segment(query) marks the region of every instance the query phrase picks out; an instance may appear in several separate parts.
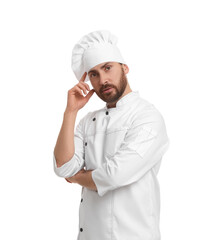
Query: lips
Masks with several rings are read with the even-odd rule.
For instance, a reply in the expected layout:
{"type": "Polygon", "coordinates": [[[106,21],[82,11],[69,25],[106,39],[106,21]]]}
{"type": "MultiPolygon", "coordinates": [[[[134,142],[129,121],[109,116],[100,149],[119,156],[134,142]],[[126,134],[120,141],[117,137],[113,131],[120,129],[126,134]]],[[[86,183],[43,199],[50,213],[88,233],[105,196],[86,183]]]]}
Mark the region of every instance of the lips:
{"type": "Polygon", "coordinates": [[[108,90],[112,88],[107,88],[102,91],[104,92],[108,90]]]}

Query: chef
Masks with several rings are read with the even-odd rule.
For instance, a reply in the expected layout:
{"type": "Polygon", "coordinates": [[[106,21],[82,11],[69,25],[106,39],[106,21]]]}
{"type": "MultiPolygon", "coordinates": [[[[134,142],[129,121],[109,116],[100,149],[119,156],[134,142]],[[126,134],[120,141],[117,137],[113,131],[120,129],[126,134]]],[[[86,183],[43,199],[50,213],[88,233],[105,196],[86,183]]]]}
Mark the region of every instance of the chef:
{"type": "Polygon", "coordinates": [[[159,225],[160,215],[160,190],[157,176],[163,156],[169,146],[169,141],[164,120],[158,109],[151,103],[140,96],[139,91],[134,91],[130,88],[126,74],[128,73],[129,69],[117,46],[117,37],[107,30],[100,30],[84,35],[75,45],[72,52],[72,69],[79,83],[68,91],[68,102],[64,113],[63,122],[53,154],[53,164],[55,173],[70,183],[76,183],[82,186],[81,199],[79,206],[79,223],[77,240],[160,240],[160,229],[159,225]],[[91,111],[84,115],[75,128],[75,121],[79,110],[87,103],[94,93],[106,103],[104,107],[95,111],[91,111]],[[92,89],[88,86],[87,81],[91,81],[92,89]]]}

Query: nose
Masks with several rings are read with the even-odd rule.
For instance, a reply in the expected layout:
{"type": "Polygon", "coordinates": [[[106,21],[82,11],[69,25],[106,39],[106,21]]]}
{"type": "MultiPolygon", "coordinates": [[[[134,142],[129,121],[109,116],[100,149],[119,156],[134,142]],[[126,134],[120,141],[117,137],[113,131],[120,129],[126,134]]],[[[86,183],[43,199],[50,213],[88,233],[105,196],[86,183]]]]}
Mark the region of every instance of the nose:
{"type": "Polygon", "coordinates": [[[100,81],[100,85],[104,85],[109,82],[108,81],[107,74],[104,72],[102,72],[98,75],[100,76],[99,83],[100,81]]]}

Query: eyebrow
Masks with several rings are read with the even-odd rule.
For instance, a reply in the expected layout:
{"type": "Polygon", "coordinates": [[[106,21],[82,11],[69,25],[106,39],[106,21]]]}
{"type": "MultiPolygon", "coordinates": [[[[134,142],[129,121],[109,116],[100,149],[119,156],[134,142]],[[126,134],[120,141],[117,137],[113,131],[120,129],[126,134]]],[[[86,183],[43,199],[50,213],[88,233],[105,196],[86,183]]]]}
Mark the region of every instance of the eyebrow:
{"type": "MultiPolygon", "coordinates": [[[[102,66],[99,68],[102,69],[108,64],[112,62],[108,62],[106,63],[102,66]]],[[[95,70],[90,70],[88,73],[88,74],[92,72],[98,72],[95,70]]]]}

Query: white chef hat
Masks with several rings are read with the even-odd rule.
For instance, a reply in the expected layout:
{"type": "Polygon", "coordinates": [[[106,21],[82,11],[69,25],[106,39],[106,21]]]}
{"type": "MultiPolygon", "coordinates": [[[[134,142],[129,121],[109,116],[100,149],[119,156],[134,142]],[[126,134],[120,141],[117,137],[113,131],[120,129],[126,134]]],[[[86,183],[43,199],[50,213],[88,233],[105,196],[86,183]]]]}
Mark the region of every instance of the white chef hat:
{"type": "MultiPolygon", "coordinates": [[[[101,63],[109,61],[112,62],[118,62],[126,64],[122,56],[121,55],[120,51],[116,45],[117,43],[117,37],[107,30],[101,30],[97,31],[93,31],[88,34],[83,36],[75,45],[72,51],[71,67],[78,81],[81,79],[83,74],[88,71],[95,66],[101,63]]],[[[86,76],[85,82],[89,81],[88,73],[86,76]]]]}

